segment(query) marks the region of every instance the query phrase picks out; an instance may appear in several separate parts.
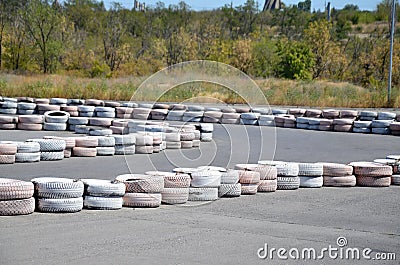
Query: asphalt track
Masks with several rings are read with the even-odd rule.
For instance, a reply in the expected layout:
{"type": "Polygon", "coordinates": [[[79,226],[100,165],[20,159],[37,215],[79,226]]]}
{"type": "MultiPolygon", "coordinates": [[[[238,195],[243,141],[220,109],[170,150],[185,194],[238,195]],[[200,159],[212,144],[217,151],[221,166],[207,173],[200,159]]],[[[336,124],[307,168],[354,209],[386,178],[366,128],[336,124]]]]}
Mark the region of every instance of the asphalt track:
{"type": "MultiPolygon", "coordinates": [[[[116,211],[84,211],[74,214],[48,214],[36,213],[27,216],[9,217],[0,217],[0,264],[228,264],[399,264],[400,256],[400,187],[391,186],[390,188],[335,188],[305,189],[260,194],[232,199],[223,199],[207,204],[189,203],[183,206],[170,206],[164,205],[157,209],[134,209],[126,208],[116,211]],[[269,248],[299,248],[314,248],[319,251],[330,246],[337,247],[336,241],[339,236],[347,238],[347,248],[372,248],[372,256],[378,252],[396,252],[397,261],[358,260],[334,259],[325,253],[325,259],[311,261],[279,260],[275,251],[274,258],[260,259],[256,252],[267,244],[269,248]]],[[[256,162],[260,159],[270,159],[303,162],[327,161],[332,162],[370,161],[376,158],[384,158],[387,154],[400,154],[400,137],[312,131],[278,128],[260,127],[235,125],[227,126],[217,125],[215,130],[213,143],[202,143],[201,150],[171,150],[158,154],[121,157],[72,158],[57,162],[43,162],[32,164],[1,165],[0,176],[27,180],[40,176],[58,176],[62,177],[112,179],[122,173],[142,173],[148,170],[170,170],[175,166],[188,167],[209,164],[232,167],[235,163],[256,162]]],[[[21,140],[49,135],[70,135],[65,133],[10,131],[0,131],[0,140],[21,140]]]]}

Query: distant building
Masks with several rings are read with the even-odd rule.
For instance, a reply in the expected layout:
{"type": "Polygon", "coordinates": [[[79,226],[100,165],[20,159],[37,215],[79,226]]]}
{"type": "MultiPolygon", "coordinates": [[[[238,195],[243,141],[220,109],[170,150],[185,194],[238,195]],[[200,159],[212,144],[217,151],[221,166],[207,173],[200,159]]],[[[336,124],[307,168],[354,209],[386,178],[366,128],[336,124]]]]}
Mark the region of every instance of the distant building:
{"type": "Polygon", "coordinates": [[[278,11],[281,7],[281,1],[279,0],[266,0],[264,6],[263,11],[272,10],[278,9],[278,11]]]}

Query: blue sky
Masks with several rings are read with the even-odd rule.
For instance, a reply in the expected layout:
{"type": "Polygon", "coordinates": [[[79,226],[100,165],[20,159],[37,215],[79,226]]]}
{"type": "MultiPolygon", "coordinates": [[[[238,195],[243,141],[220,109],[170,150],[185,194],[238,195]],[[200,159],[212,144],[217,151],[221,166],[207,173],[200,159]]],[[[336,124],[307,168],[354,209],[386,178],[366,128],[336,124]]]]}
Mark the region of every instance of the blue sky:
{"type": "MultiPolygon", "coordinates": [[[[190,5],[193,9],[198,10],[211,9],[223,6],[223,5],[233,3],[234,6],[243,5],[247,0],[221,0],[217,1],[213,0],[186,0],[185,2],[190,5]]],[[[347,4],[353,4],[358,5],[361,10],[372,10],[376,9],[377,4],[381,2],[381,0],[327,0],[326,2],[330,1],[332,6],[339,9],[343,8],[347,4]]],[[[132,8],[134,0],[108,0],[103,1],[107,4],[113,2],[118,2],[128,8],[132,8]]],[[[317,9],[324,10],[325,4],[325,0],[312,0],[312,9],[319,10],[317,9]]],[[[163,2],[168,6],[170,4],[177,4],[181,0],[161,0],[163,2]]],[[[140,0],[140,2],[144,2],[148,5],[155,5],[159,0],[140,0]]],[[[286,4],[297,4],[300,0],[282,0],[286,4]]],[[[258,0],[259,4],[263,6],[264,1],[262,0],[258,0]]]]}

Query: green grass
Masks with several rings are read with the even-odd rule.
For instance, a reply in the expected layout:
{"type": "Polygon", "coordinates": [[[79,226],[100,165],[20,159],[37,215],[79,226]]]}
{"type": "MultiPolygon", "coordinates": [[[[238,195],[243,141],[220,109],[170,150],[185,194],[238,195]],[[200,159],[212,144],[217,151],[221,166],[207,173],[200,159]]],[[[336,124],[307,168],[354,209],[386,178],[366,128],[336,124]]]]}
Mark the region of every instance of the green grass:
{"type": "MultiPolygon", "coordinates": [[[[347,83],[339,83],[323,81],[313,81],[309,82],[277,79],[261,79],[255,81],[271,105],[307,106],[314,107],[339,107],[370,108],[391,107],[396,108],[400,106],[400,97],[399,88],[393,89],[391,105],[387,105],[387,94],[386,89],[367,89],[347,83]]],[[[139,86],[145,79],[136,77],[107,79],[76,78],[68,76],[55,75],[47,76],[40,75],[34,76],[25,76],[2,74],[0,78],[0,96],[46,98],[57,97],[86,99],[91,98],[110,100],[130,101],[139,86]]],[[[218,85],[198,82],[181,85],[171,89],[160,97],[160,93],[155,89],[143,90],[141,94],[137,96],[135,100],[151,101],[180,102],[189,100],[193,102],[223,102],[231,104],[244,102],[244,99],[229,89],[218,85]]]]}

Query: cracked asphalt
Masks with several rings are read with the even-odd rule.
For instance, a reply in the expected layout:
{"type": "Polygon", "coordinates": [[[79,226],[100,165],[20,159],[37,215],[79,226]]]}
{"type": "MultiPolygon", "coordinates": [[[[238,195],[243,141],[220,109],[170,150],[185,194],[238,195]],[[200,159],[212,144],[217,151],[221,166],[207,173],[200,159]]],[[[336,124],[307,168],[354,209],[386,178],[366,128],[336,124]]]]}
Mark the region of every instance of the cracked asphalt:
{"type": "MultiPolygon", "coordinates": [[[[232,264],[399,264],[400,256],[400,187],[392,186],[388,188],[337,188],[301,189],[294,191],[280,191],[220,200],[207,204],[190,203],[180,206],[163,205],[156,209],[136,209],[126,208],[116,211],[102,211],[86,210],[73,214],[52,214],[36,213],[26,216],[0,217],[0,264],[232,264]],[[337,237],[345,237],[348,244],[342,248],[372,249],[372,255],[379,252],[396,252],[397,261],[359,260],[347,260],[343,258],[330,258],[326,252],[323,260],[280,260],[275,250],[273,259],[269,256],[265,259],[259,258],[257,252],[267,244],[269,249],[274,248],[296,249],[313,248],[319,252],[322,248],[337,247],[337,237]]],[[[236,125],[226,126],[216,125],[213,143],[202,143],[201,150],[169,150],[159,154],[122,157],[72,158],[57,162],[43,162],[32,164],[0,165],[0,176],[28,180],[34,177],[51,175],[60,177],[112,179],[120,173],[142,173],[148,170],[170,170],[177,166],[197,166],[209,164],[232,167],[237,163],[249,162],[254,163],[261,159],[270,159],[303,162],[315,162],[324,161],[345,163],[364,160],[368,161],[388,155],[400,153],[400,137],[312,131],[278,128],[250,127],[236,125]]],[[[69,135],[69,133],[11,131],[0,131],[0,140],[21,140],[49,135],[69,135]]]]}

